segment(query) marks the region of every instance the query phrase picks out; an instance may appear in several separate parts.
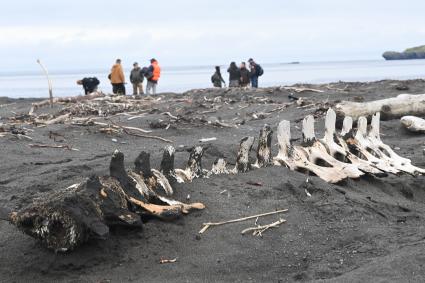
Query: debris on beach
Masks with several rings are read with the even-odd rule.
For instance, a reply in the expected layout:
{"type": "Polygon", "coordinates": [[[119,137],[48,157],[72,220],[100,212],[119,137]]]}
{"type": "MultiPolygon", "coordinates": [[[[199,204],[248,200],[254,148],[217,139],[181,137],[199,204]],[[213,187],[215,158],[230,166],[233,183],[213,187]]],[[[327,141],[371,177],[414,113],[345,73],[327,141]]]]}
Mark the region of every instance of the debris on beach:
{"type": "Polygon", "coordinates": [[[401,118],[401,124],[408,130],[415,133],[425,133],[425,119],[420,118],[415,116],[405,116],[401,118]]]}
{"type": "Polygon", "coordinates": [[[126,171],[124,167],[124,155],[116,150],[112,156],[110,164],[110,175],[101,177],[93,176],[81,183],[76,184],[64,189],[59,189],[36,200],[29,206],[18,211],[12,211],[2,208],[0,212],[0,219],[9,221],[23,232],[39,240],[48,248],[58,252],[65,252],[73,250],[91,238],[107,238],[110,226],[142,227],[142,218],[148,216],[170,221],[193,210],[202,210],[205,206],[201,203],[192,203],[188,204],[169,198],[174,192],[168,180],[161,172],[150,167],[149,154],[142,152],[135,161],[135,169],[126,171]],[[166,196],[160,195],[157,190],[163,190],[166,196]]]}

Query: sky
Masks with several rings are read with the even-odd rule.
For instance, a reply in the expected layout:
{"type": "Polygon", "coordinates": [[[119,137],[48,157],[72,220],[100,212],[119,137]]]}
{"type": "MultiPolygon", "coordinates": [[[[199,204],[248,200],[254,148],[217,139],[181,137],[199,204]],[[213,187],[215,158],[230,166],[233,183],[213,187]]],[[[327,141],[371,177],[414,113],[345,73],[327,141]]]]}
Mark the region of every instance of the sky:
{"type": "Polygon", "coordinates": [[[91,0],[60,1],[56,0],[15,0],[2,2],[0,13],[0,53],[2,72],[39,69],[35,59],[40,58],[50,70],[70,70],[110,68],[116,58],[121,58],[126,66],[136,61],[147,65],[150,58],[156,57],[162,66],[178,66],[226,64],[231,61],[244,61],[251,57],[262,63],[274,63],[300,61],[381,60],[381,54],[387,50],[403,50],[408,47],[425,44],[425,0],[394,1],[390,0],[248,0],[241,1],[225,0],[204,1],[198,0],[91,0]]]}

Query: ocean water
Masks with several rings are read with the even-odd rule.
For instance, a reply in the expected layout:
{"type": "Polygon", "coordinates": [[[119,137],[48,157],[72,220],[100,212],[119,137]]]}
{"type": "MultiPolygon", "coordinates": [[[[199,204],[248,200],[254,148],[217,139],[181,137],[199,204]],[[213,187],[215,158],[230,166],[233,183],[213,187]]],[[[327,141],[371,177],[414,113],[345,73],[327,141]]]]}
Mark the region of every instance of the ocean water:
{"type": "MultiPolygon", "coordinates": [[[[425,60],[415,60],[393,61],[375,60],[377,61],[314,62],[261,64],[266,73],[260,78],[260,87],[284,85],[299,83],[324,83],[340,81],[370,81],[386,79],[406,79],[425,78],[425,60]]],[[[214,71],[214,66],[172,67],[162,66],[162,73],[158,88],[158,92],[174,92],[179,93],[190,89],[211,87],[210,78],[214,71]]],[[[48,97],[48,91],[46,79],[42,72],[0,72],[0,96],[4,96],[16,98],[37,97],[48,97]]],[[[54,96],[72,96],[83,94],[82,88],[76,84],[77,80],[87,76],[96,76],[101,82],[99,89],[107,93],[111,92],[111,86],[107,78],[109,67],[104,70],[67,70],[50,72],[54,96]]],[[[222,72],[224,79],[228,82],[227,66],[222,66],[222,72]]],[[[131,84],[127,84],[127,93],[132,91],[131,84]]],[[[125,75],[129,77],[129,69],[125,69],[125,75]]]]}

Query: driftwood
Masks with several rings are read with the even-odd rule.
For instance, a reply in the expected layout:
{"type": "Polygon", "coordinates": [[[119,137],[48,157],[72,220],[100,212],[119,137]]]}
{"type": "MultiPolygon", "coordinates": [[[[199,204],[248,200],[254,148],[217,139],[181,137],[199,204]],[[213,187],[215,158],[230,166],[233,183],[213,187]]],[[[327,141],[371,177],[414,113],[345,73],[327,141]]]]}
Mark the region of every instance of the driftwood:
{"type": "Polygon", "coordinates": [[[49,101],[51,108],[53,105],[53,95],[52,84],[47,68],[42,63],[40,59],[38,59],[37,62],[39,64],[43,71],[46,77],[48,83],[49,97],[49,101]]]}
{"type": "Polygon", "coordinates": [[[9,221],[25,233],[41,241],[47,248],[62,252],[74,249],[91,238],[104,238],[108,235],[110,226],[121,225],[139,228],[142,224],[141,217],[152,216],[167,220],[173,219],[193,209],[203,209],[204,205],[200,203],[187,204],[161,196],[155,191],[158,187],[163,185],[160,181],[166,177],[160,177],[154,172],[149,172],[150,164],[143,165],[136,162],[136,171],[126,171],[124,167],[124,157],[121,152],[115,151],[111,158],[110,169],[110,175],[102,177],[93,176],[83,182],[61,190],[56,190],[37,200],[27,207],[19,211],[15,212],[2,208],[0,212],[0,219],[9,221]]]}
{"type": "Polygon", "coordinates": [[[401,124],[408,130],[415,133],[425,133],[425,119],[420,118],[415,116],[405,116],[401,118],[401,124]]]}
{"type": "Polygon", "coordinates": [[[401,94],[396,97],[386,99],[367,102],[364,103],[344,101],[338,104],[334,108],[339,118],[349,116],[356,120],[363,116],[368,118],[378,112],[381,112],[381,118],[384,120],[399,118],[406,115],[423,116],[425,115],[425,94],[414,95],[406,94],[401,94]]]}
{"type": "Polygon", "coordinates": [[[201,234],[205,232],[206,230],[212,226],[219,226],[232,223],[242,222],[248,220],[266,216],[276,214],[283,213],[288,211],[288,209],[284,209],[275,211],[272,212],[264,213],[246,217],[231,220],[219,222],[211,222],[203,223],[204,227],[199,231],[199,234],[201,234]]]}
{"type": "Polygon", "coordinates": [[[241,230],[241,234],[245,234],[251,231],[253,236],[258,236],[262,237],[262,233],[271,228],[273,228],[277,227],[281,224],[286,222],[287,221],[283,219],[279,219],[279,220],[269,224],[265,225],[258,225],[254,227],[247,228],[242,231],[241,230]]]}
{"type": "Polygon", "coordinates": [[[32,104],[32,106],[29,112],[29,115],[33,115],[36,110],[42,107],[57,103],[74,103],[86,101],[105,96],[103,93],[99,92],[95,92],[87,95],[83,95],[72,97],[57,97],[52,99],[52,101],[50,100],[46,100],[32,104]]]}

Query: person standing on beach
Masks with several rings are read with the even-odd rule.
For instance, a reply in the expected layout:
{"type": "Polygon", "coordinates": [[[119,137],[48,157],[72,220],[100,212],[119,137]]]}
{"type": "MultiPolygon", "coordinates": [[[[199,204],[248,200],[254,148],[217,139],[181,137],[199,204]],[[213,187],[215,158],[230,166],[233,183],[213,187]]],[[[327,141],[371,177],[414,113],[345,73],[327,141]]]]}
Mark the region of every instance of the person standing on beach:
{"type": "Polygon", "coordinates": [[[243,87],[247,87],[249,85],[250,81],[250,73],[248,69],[246,67],[246,63],[244,62],[242,62],[240,66],[240,86],[243,87]]]}
{"type": "Polygon", "coordinates": [[[77,81],[78,86],[79,85],[82,85],[85,92],[85,95],[87,95],[96,91],[97,91],[97,88],[100,83],[100,81],[95,77],[86,77],[82,79],[77,81]]]}
{"type": "Polygon", "coordinates": [[[111,70],[111,72],[109,76],[111,83],[113,87],[113,93],[116,94],[126,95],[125,84],[125,78],[123,70],[121,63],[121,59],[117,59],[111,70]]]}
{"type": "Polygon", "coordinates": [[[146,94],[150,95],[151,94],[155,95],[158,82],[159,79],[161,74],[161,69],[156,59],[154,59],[154,58],[150,60],[151,64],[148,69],[146,76],[148,80],[146,90],[146,94]]]}
{"type": "Polygon", "coordinates": [[[213,86],[218,88],[222,88],[222,82],[226,87],[226,83],[222,77],[221,73],[220,66],[216,66],[215,69],[215,73],[212,75],[211,80],[213,84],[213,86]]]}
{"type": "Polygon", "coordinates": [[[231,62],[231,63],[227,71],[228,71],[229,75],[229,87],[239,87],[240,75],[240,71],[235,62],[231,62]]]}
{"type": "Polygon", "coordinates": [[[250,65],[250,74],[251,86],[254,88],[258,88],[258,78],[264,74],[264,71],[260,65],[255,62],[251,57],[248,61],[250,65]]]}
{"type": "Polygon", "coordinates": [[[133,95],[140,95],[144,94],[143,86],[144,76],[142,72],[142,70],[139,66],[137,62],[136,61],[133,65],[133,68],[130,74],[130,82],[132,83],[133,87],[133,95]]]}

